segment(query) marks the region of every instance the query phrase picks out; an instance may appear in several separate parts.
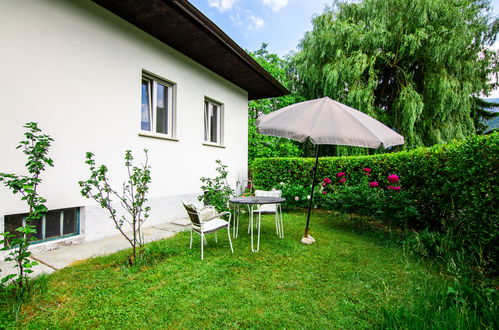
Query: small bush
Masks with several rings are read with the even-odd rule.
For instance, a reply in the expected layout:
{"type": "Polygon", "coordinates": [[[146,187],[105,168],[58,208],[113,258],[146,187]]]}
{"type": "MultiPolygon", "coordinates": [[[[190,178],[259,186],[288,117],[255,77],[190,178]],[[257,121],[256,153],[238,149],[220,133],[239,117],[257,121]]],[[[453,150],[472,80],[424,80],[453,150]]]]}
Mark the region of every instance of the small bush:
{"type": "Polygon", "coordinates": [[[197,198],[206,205],[210,205],[215,207],[218,212],[229,211],[229,199],[234,195],[234,191],[229,185],[227,181],[228,171],[226,165],[222,164],[221,160],[216,160],[217,166],[216,170],[218,174],[215,178],[211,178],[203,177],[199,180],[202,182],[201,188],[203,191],[205,193],[197,198]]]}

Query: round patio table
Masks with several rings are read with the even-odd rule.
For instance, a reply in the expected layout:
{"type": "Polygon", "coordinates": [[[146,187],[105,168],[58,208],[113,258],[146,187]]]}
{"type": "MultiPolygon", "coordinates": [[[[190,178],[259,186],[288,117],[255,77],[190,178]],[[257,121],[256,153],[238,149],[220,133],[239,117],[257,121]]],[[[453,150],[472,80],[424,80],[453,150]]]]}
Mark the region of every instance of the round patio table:
{"type": "Polygon", "coordinates": [[[280,219],[276,220],[276,228],[279,236],[282,237],[284,236],[279,233],[283,233],[282,226],[282,212],[280,204],[286,201],[281,197],[259,196],[249,196],[247,197],[235,197],[230,199],[229,202],[233,204],[235,212],[233,228],[233,237],[236,239],[238,235],[239,219],[239,206],[244,205],[248,206],[249,216],[249,222],[251,237],[251,246],[252,252],[259,252],[260,236],[260,232],[261,212],[259,215],[257,223],[257,246],[258,247],[254,248],[254,237],[253,233],[254,231],[253,208],[255,205],[272,204],[277,204],[276,217],[277,217],[280,210],[280,219]]]}

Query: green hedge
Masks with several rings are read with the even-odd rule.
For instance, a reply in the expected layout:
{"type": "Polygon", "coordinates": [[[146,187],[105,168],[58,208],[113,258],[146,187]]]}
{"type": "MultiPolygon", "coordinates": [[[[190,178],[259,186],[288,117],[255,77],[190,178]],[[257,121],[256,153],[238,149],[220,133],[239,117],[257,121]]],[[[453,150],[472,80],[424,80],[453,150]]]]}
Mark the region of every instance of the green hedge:
{"type": "MultiPolygon", "coordinates": [[[[411,226],[427,229],[438,232],[448,232],[463,240],[463,247],[468,241],[476,248],[484,250],[490,260],[497,260],[498,254],[499,223],[498,210],[499,164],[498,160],[499,144],[499,132],[484,136],[475,136],[466,140],[403,152],[380,154],[369,156],[335,157],[319,158],[317,181],[327,177],[334,179],[337,172],[346,172],[350,182],[362,182],[363,168],[368,167],[372,169],[372,181],[386,182],[387,175],[395,173],[400,176],[403,188],[407,192],[419,214],[411,226]]],[[[305,187],[310,187],[314,158],[261,158],[255,160],[251,168],[255,188],[260,189],[278,188],[280,183],[299,185],[305,187]]]]}

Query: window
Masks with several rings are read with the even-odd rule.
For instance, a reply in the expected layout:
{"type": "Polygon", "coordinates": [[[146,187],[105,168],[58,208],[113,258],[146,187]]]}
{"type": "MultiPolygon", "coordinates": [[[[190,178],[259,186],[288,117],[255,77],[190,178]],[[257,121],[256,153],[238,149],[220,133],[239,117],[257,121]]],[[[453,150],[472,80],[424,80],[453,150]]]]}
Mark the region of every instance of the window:
{"type": "Polygon", "coordinates": [[[219,104],[205,98],[204,113],[204,141],[207,143],[221,145],[223,144],[223,105],[219,104]]]}
{"type": "MultiPolygon", "coordinates": [[[[79,208],[68,208],[64,209],[54,210],[49,211],[40,219],[31,223],[35,227],[36,233],[30,235],[34,238],[33,243],[75,235],[79,234],[79,208]]],[[[13,215],[5,215],[4,227],[6,232],[17,235],[16,229],[24,225],[27,214],[17,214],[13,215]]],[[[6,244],[9,245],[8,239],[6,244]]]]}
{"type": "Polygon", "coordinates": [[[174,84],[170,83],[148,75],[144,74],[142,78],[141,91],[141,131],[144,131],[166,135],[170,137],[174,136],[174,91],[174,84]]]}

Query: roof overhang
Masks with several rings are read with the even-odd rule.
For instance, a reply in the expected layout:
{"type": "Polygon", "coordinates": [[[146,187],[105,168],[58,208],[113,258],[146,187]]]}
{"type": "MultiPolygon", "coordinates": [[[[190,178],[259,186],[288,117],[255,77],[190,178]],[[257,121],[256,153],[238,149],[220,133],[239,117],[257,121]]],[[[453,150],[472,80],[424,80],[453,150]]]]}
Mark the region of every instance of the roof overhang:
{"type": "Polygon", "coordinates": [[[262,67],[249,55],[217,26],[191,4],[185,0],[91,0],[96,3],[192,59],[224,78],[248,92],[248,98],[252,100],[286,95],[290,92],[262,67]]]}

